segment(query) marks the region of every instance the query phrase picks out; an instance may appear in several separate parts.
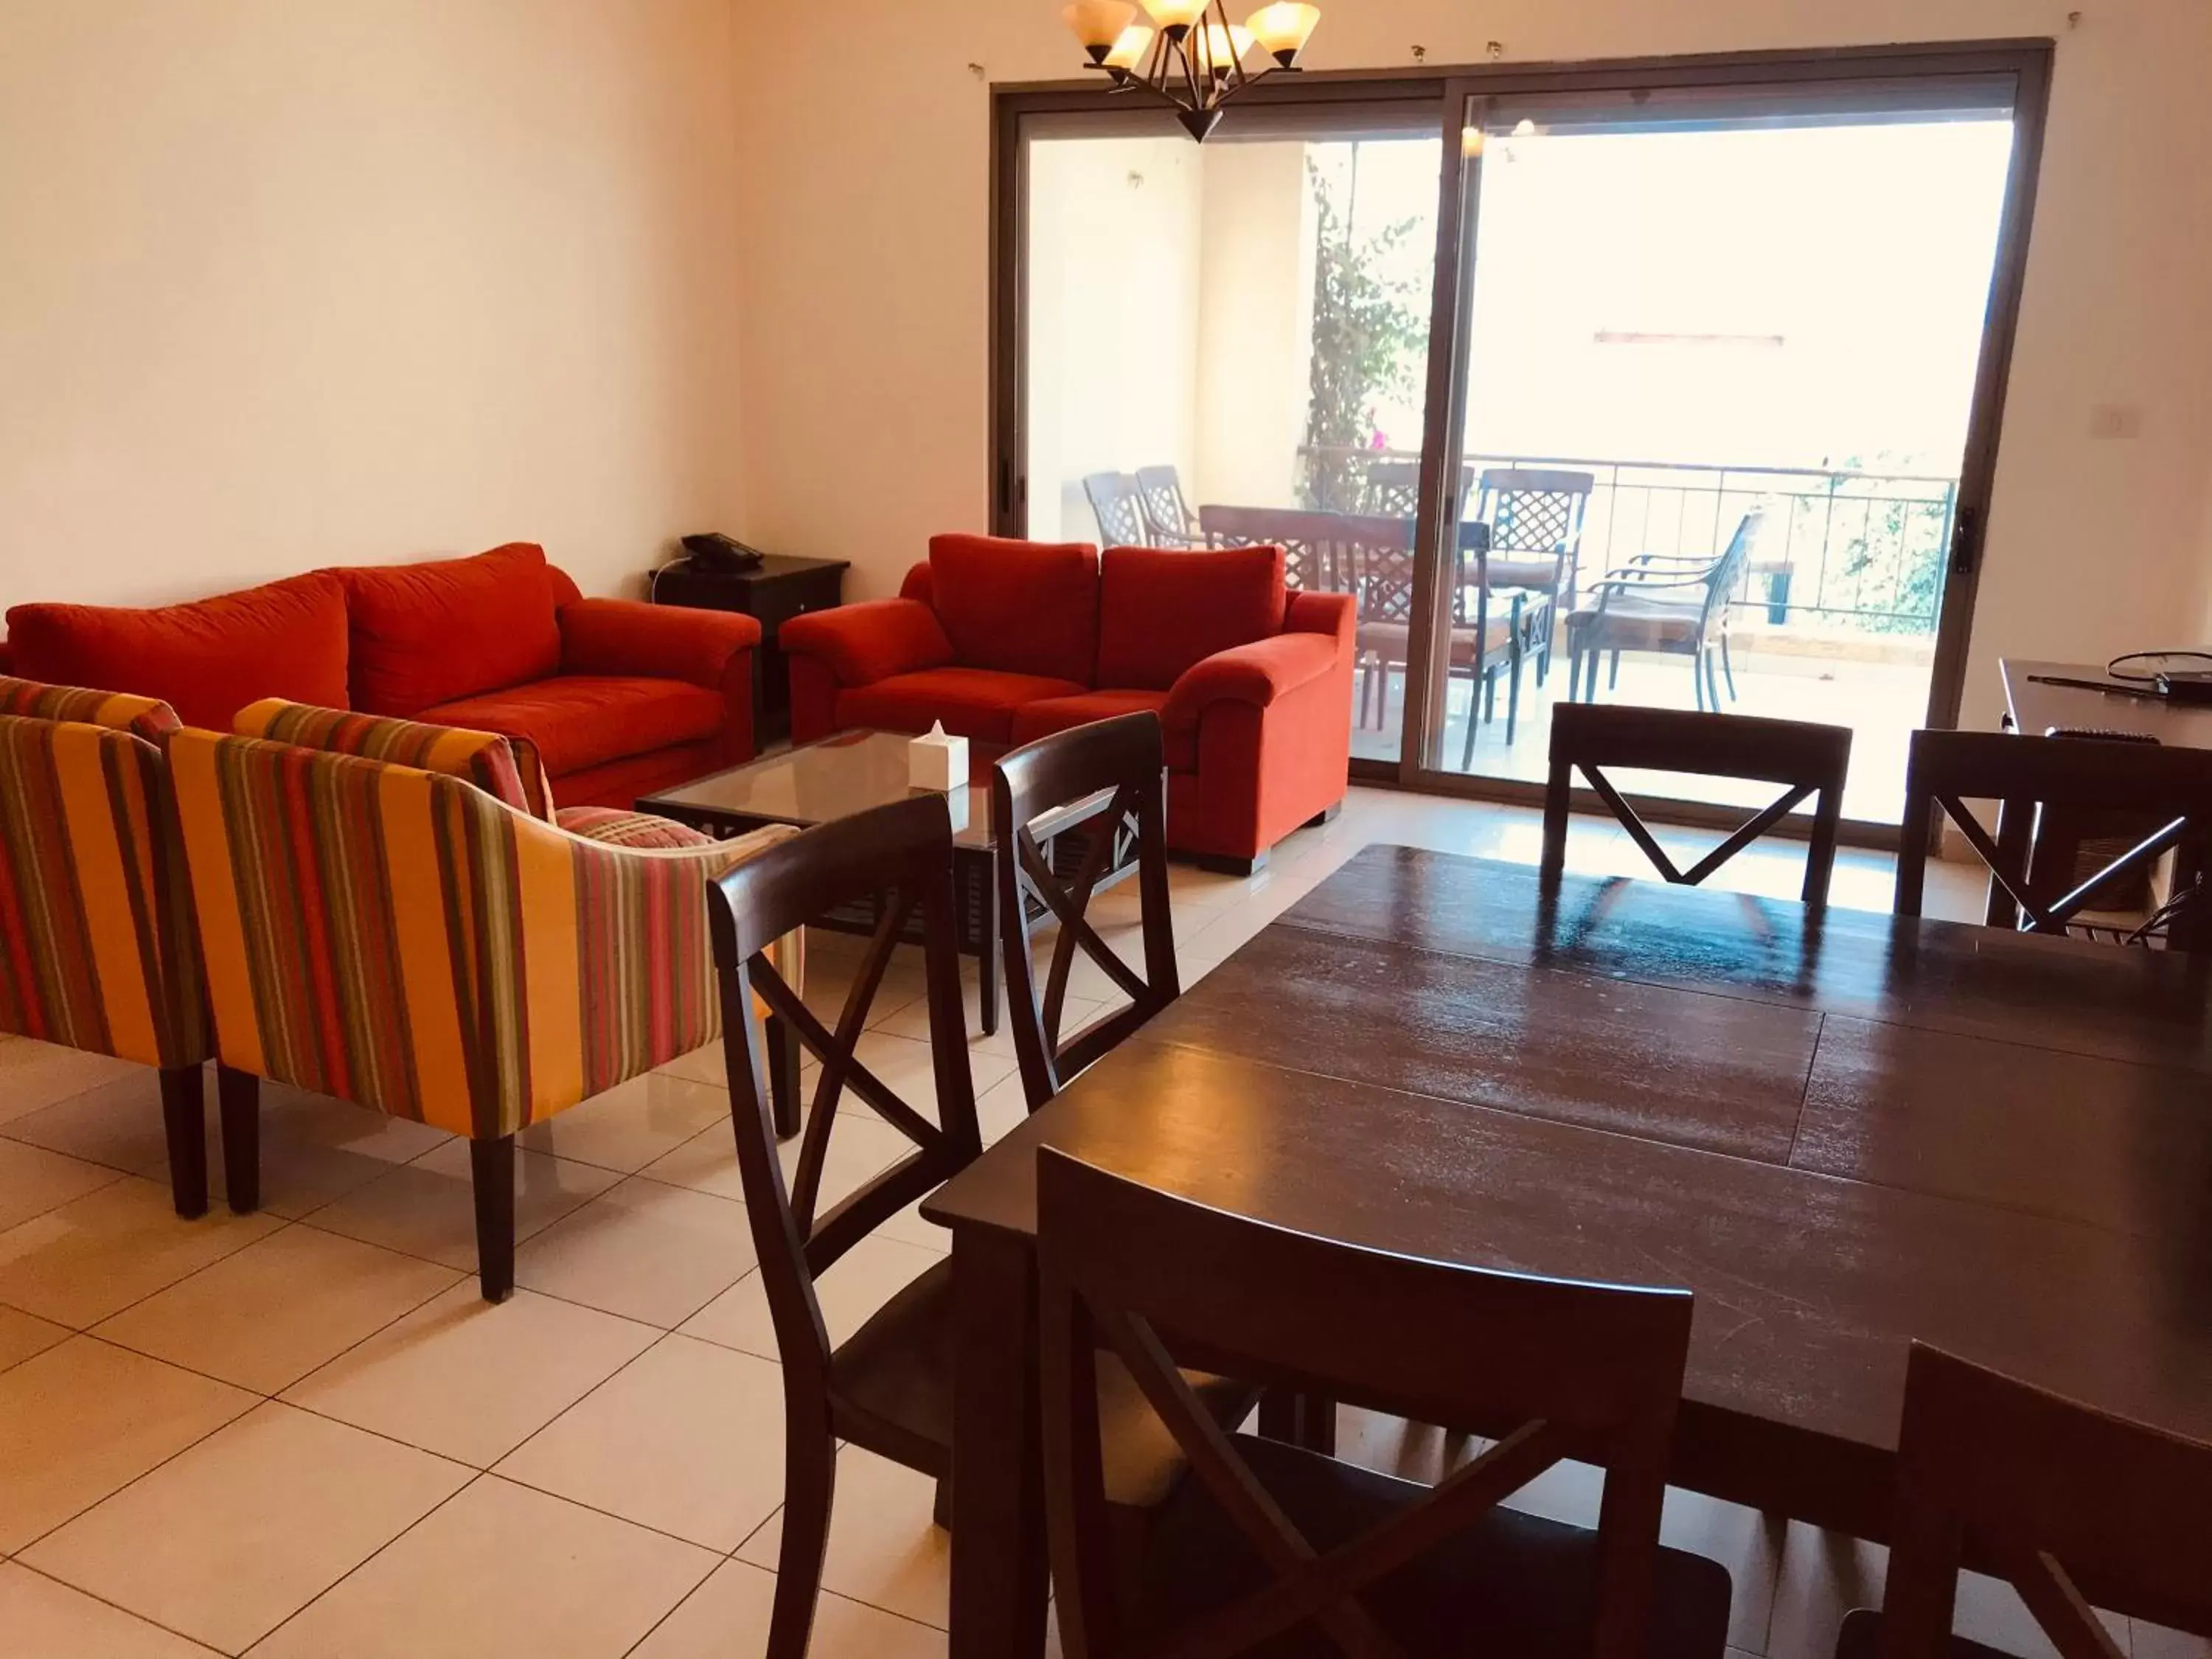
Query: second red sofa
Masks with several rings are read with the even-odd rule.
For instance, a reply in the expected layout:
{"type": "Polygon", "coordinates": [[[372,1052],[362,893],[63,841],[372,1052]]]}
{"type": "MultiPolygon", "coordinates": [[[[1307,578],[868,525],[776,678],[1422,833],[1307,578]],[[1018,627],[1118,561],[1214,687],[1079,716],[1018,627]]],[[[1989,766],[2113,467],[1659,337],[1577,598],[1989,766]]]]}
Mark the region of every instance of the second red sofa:
{"type": "Polygon", "coordinates": [[[11,671],[27,678],[161,697],[190,725],[227,732],[239,708],[268,697],[528,738],[538,748],[559,806],[629,806],[638,797],[750,759],[753,752],[752,659],[760,627],[746,617],[584,597],[535,544],[513,544],[468,559],[320,570],[210,599],[147,610],[47,604],[17,605],[7,613],[11,671]]]}
{"type": "Polygon", "coordinates": [[[1284,552],[1272,546],[1199,552],[1038,544],[970,536],[941,536],[908,574],[900,597],[807,615],[784,623],[778,638],[790,664],[794,742],[805,743],[850,727],[925,731],[935,720],[979,744],[1004,748],[1085,722],[1145,708],[1158,713],[1165,729],[1170,766],[1168,842],[1176,850],[1232,868],[1255,868],[1277,840],[1340,805],[1348,786],[1355,602],[1350,594],[1286,592],[1284,552]]]}

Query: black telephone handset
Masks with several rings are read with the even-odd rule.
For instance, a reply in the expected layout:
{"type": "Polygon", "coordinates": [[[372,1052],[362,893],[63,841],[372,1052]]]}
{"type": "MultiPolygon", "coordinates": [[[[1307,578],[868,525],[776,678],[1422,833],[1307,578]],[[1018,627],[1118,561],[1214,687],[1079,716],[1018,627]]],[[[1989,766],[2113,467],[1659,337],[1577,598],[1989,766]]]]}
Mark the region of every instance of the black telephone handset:
{"type": "Polygon", "coordinates": [[[736,574],[757,568],[763,563],[765,555],[723,533],[714,532],[682,536],[681,542],[694,565],[700,569],[718,574],[736,574]]]}

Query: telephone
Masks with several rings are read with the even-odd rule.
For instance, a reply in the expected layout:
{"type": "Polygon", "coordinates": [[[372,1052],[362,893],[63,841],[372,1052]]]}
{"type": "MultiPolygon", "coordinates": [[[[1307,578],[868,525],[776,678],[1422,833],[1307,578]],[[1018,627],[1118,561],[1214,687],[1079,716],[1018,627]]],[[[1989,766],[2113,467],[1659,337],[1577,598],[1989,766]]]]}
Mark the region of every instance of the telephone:
{"type": "Polygon", "coordinates": [[[714,532],[682,536],[681,542],[696,568],[716,574],[733,574],[756,569],[764,562],[765,555],[725,534],[714,532]]]}

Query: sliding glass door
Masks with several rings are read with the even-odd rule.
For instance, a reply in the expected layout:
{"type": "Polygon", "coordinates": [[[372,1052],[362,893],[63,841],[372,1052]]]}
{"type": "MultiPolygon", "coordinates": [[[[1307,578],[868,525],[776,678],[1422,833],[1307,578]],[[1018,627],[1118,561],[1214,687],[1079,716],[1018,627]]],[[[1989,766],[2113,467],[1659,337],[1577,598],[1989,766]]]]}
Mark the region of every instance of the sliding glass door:
{"type": "MultiPolygon", "coordinates": [[[[2036,158],[2047,53],[2032,47],[1481,70],[1419,77],[1282,77],[1252,91],[1201,146],[1158,108],[1075,88],[1000,94],[994,210],[994,523],[1006,534],[1194,548],[1279,542],[1294,585],[1349,591],[1358,599],[1354,775],[1448,792],[1530,799],[1543,778],[1550,709],[1572,696],[1834,721],[1856,732],[1847,815],[1865,835],[1897,822],[1908,732],[1954,720],[2036,158]]],[[[1653,778],[1641,787],[1692,817],[1726,808],[1729,791],[1653,778]]]]}
{"type": "MultiPolygon", "coordinates": [[[[1865,823],[1899,820],[1908,735],[1928,720],[2015,137],[2010,76],[1937,76],[1833,85],[1771,84],[1468,96],[1459,149],[1465,254],[1455,303],[1457,471],[1448,508],[1458,548],[1438,574],[1443,638],[1427,684],[1425,769],[1531,783],[1544,777],[1550,710],[1566,699],[1716,709],[1847,726],[1855,734],[1846,813],[1865,823]]],[[[1643,790],[1720,803],[1759,799],[1758,786],[1648,778],[1643,790]]]]}

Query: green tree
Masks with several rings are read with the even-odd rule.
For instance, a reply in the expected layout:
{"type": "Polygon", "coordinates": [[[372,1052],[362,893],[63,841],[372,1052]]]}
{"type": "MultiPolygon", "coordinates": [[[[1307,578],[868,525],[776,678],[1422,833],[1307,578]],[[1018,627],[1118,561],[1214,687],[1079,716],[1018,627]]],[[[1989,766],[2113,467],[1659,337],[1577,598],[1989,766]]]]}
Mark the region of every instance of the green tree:
{"type": "Polygon", "coordinates": [[[1418,280],[1388,274],[1407,263],[1391,256],[1421,222],[1408,217],[1364,238],[1355,237],[1338,183],[1309,158],[1308,176],[1316,210],[1316,256],[1304,487],[1306,506],[1325,511],[1359,510],[1368,451],[1376,440],[1375,404],[1382,397],[1413,404],[1425,356],[1426,317],[1418,280]]]}

